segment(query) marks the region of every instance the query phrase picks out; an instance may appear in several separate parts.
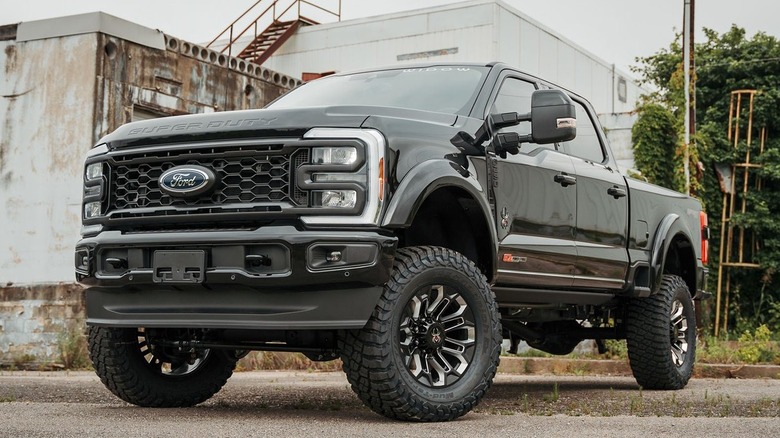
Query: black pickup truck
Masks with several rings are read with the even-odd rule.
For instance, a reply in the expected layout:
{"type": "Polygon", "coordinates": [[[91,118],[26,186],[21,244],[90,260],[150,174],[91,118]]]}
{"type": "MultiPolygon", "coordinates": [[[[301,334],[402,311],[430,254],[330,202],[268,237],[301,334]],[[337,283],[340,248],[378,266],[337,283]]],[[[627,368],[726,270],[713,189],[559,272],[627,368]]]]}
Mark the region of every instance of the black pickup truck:
{"type": "Polygon", "coordinates": [[[481,400],[495,375],[504,338],[513,352],[520,340],[547,353],[567,354],[585,339],[627,339],[630,363],[639,386],[656,389],[682,389],[691,375],[696,345],[694,301],[706,295],[707,220],[697,200],[621,175],[591,105],[581,97],[500,63],[485,65],[422,65],[335,75],[307,83],[259,110],[183,116],[126,124],[101,140],[88,154],[85,165],[82,239],[75,245],[76,278],[85,286],[90,357],[101,380],[117,397],[140,406],[190,406],[208,399],[225,384],[240,357],[252,350],[301,352],[313,360],[341,359],[351,387],[372,410],[394,419],[444,421],[464,415],[481,400]]]}

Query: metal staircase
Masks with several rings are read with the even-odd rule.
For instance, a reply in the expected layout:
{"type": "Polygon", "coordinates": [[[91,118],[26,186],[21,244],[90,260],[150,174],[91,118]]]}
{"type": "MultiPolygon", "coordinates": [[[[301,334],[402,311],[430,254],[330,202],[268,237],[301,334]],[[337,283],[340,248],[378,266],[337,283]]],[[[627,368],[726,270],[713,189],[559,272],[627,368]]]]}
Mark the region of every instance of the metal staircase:
{"type": "Polygon", "coordinates": [[[325,21],[340,21],[341,15],[341,0],[320,1],[316,3],[304,0],[260,0],[255,3],[211,41],[206,46],[232,56],[237,52],[239,57],[255,64],[262,64],[292,36],[301,26],[318,24],[325,21]],[[259,15],[253,15],[259,11],[259,15]],[[243,27],[242,31],[236,32],[243,27]]]}

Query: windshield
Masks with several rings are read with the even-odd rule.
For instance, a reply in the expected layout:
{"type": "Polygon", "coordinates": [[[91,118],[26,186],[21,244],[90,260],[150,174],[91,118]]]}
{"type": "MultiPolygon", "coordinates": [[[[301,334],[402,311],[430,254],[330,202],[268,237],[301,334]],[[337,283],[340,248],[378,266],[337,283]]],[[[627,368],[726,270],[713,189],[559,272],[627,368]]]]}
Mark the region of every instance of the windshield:
{"type": "Polygon", "coordinates": [[[279,98],[267,107],[276,109],[345,105],[394,107],[466,115],[468,114],[489,68],[470,66],[431,66],[433,67],[397,69],[322,78],[308,83],[279,98]]]}

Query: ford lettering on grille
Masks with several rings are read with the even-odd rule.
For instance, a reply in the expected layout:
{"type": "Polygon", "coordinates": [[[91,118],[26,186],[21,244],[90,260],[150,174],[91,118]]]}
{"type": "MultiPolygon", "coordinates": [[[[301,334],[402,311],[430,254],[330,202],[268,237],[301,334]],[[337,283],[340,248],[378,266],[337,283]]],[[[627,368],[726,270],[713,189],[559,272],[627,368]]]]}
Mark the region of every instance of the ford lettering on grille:
{"type": "Polygon", "coordinates": [[[216,181],[214,172],[207,168],[200,166],[190,165],[173,167],[160,175],[159,184],[161,191],[171,196],[184,197],[190,197],[202,194],[210,190],[214,185],[216,181]]]}

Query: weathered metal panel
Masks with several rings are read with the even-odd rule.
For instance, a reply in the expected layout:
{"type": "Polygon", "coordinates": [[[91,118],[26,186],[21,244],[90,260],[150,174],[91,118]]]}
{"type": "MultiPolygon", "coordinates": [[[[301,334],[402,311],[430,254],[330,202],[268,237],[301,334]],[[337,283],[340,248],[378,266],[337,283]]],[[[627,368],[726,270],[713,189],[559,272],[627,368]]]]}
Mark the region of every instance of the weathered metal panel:
{"type": "Polygon", "coordinates": [[[18,43],[12,40],[1,42],[0,61],[4,72],[0,86],[0,123],[3,127],[0,137],[0,206],[0,238],[4,251],[0,252],[0,284],[34,284],[73,280],[73,244],[78,236],[80,225],[82,159],[91,145],[92,119],[95,96],[94,83],[96,34],[18,43]]]}
{"type": "Polygon", "coordinates": [[[114,37],[101,34],[99,43],[97,86],[101,93],[100,100],[101,104],[95,118],[95,140],[131,120],[134,108],[141,108],[145,111],[162,116],[230,110],[260,108],[300,82],[290,78],[235,58],[230,58],[199,46],[167,36],[166,41],[167,50],[154,50],[114,37]]]}

